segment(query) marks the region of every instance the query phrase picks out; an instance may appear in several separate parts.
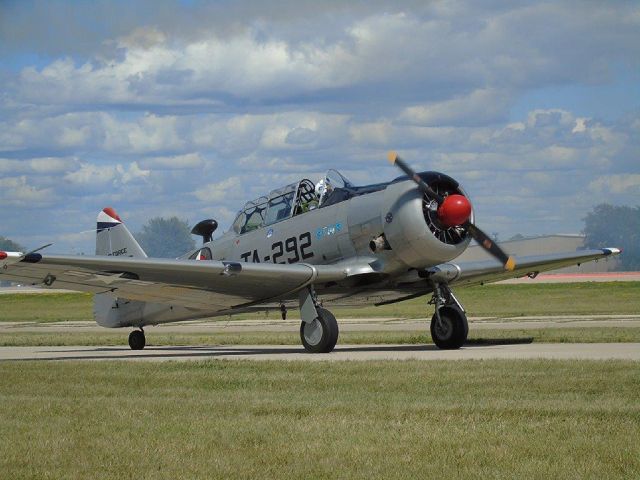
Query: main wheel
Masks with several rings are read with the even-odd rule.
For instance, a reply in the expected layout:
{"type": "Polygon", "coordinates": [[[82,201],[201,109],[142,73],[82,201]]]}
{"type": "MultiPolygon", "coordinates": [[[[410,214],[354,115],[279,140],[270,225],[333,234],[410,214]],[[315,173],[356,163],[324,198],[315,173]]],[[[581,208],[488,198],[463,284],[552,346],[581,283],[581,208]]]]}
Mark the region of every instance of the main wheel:
{"type": "Polygon", "coordinates": [[[328,353],[333,350],[337,342],[339,334],[339,330],[337,322],[333,314],[328,310],[321,308],[317,308],[318,317],[311,322],[307,323],[303,321],[300,327],[300,335],[303,346],[308,352],[315,353],[328,353]]]}
{"type": "Polygon", "coordinates": [[[439,309],[439,313],[441,321],[439,323],[435,314],[434,314],[431,321],[430,330],[432,338],[436,346],[442,349],[458,349],[463,345],[467,337],[468,331],[468,325],[466,315],[458,307],[446,306],[439,309]]]}
{"type": "Polygon", "coordinates": [[[128,341],[129,345],[132,350],[142,350],[145,346],[146,341],[145,340],[145,336],[143,331],[139,330],[135,330],[130,333],[128,341]]]}

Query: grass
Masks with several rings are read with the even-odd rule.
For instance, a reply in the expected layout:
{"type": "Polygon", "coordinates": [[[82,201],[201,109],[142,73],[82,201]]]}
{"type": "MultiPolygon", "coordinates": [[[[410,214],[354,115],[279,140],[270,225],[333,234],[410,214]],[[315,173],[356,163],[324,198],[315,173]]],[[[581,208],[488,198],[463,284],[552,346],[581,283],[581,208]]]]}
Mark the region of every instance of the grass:
{"type": "Polygon", "coordinates": [[[0,470],[2,478],[21,479],[99,478],[104,479],[141,478],[636,478],[640,475],[640,382],[639,362],[538,361],[406,362],[339,362],[335,363],[210,361],[181,363],[86,362],[82,363],[14,362],[0,364],[0,470]]]}
{"type": "MultiPolygon", "coordinates": [[[[553,314],[640,314],[640,282],[513,285],[492,285],[459,289],[456,293],[471,315],[496,318],[553,314]]],[[[92,296],[88,294],[66,294],[16,295],[0,295],[0,319],[5,321],[28,322],[82,321],[91,319],[92,296]]],[[[470,330],[470,342],[493,343],[528,340],[538,342],[640,342],[640,328],[582,328],[502,330],[474,330],[472,323],[470,330]]],[[[152,345],[204,345],[271,344],[298,345],[300,341],[297,332],[264,332],[200,334],[168,334],[151,328],[146,331],[148,343],[152,345]]],[[[106,329],[102,332],[40,333],[36,332],[0,333],[0,346],[69,345],[126,345],[126,332],[106,329]]],[[[432,307],[427,307],[424,298],[382,307],[365,307],[357,309],[333,309],[338,318],[369,317],[424,318],[430,316],[432,307]]],[[[364,344],[381,343],[430,343],[426,320],[424,334],[413,331],[367,332],[342,332],[340,343],[364,344]]],[[[238,318],[265,318],[265,313],[243,315],[238,318]]],[[[266,317],[277,320],[280,314],[271,313],[266,317]]],[[[219,317],[213,321],[226,321],[228,317],[219,317]]],[[[298,312],[291,312],[293,318],[298,312]]]]}
{"type": "Polygon", "coordinates": [[[92,306],[93,295],[85,293],[45,293],[41,294],[6,294],[0,295],[0,321],[23,322],[23,321],[40,322],[81,321],[93,319],[92,306]]]}
{"type": "MultiPolygon", "coordinates": [[[[498,329],[489,329],[475,330],[471,324],[468,343],[490,344],[527,343],[533,342],[550,343],[640,342],[640,327],[619,327],[611,328],[599,327],[577,328],[517,329],[504,330],[498,329]]],[[[293,332],[188,333],[164,333],[149,327],[146,331],[147,346],[201,345],[300,345],[299,333],[293,332]]],[[[102,332],[12,332],[0,334],[0,346],[71,346],[78,345],[93,346],[126,345],[129,329],[124,329],[115,331],[106,329],[102,332]]],[[[424,344],[432,343],[426,322],[424,333],[413,331],[348,331],[340,333],[339,344],[424,344]]]]}
{"type": "MultiPolygon", "coordinates": [[[[593,282],[591,283],[513,285],[490,285],[455,289],[455,293],[471,316],[496,317],[566,314],[640,314],[640,282],[593,282]]],[[[46,322],[92,320],[92,298],[90,294],[70,293],[66,294],[20,294],[0,295],[0,321],[22,322],[27,321],[46,322]]],[[[423,318],[431,315],[432,307],[426,305],[427,298],[423,297],[392,305],[378,307],[368,306],[357,308],[331,308],[338,318],[372,317],[423,318]]],[[[279,312],[260,313],[239,315],[233,318],[279,318],[279,312]]],[[[298,312],[292,311],[290,316],[295,317],[298,312]]]]}

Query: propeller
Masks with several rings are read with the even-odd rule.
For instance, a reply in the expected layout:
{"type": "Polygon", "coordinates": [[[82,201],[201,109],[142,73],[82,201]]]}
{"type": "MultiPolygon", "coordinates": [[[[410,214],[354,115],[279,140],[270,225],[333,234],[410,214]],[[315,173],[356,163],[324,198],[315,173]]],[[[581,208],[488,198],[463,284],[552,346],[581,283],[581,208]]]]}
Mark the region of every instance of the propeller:
{"type": "Polygon", "coordinates": [[[506,271],[512,271],[515,267],[515,262],[512,256],[507,255],[486,233],[470,221],[471,211],[471,205],[469,201],[465,196],[458,194],[452,194],[444,197],[435,191],[403,160],[398,156],[396,152],[389,152],[388,159],[390,163],[397,166],[417,184],[419,189],[427,196],[435,201],[438,205],[437,211],[438,219],[442,224],[448,227],[452,227],[461,226],[488,252],[502,263],[506,271]]]}

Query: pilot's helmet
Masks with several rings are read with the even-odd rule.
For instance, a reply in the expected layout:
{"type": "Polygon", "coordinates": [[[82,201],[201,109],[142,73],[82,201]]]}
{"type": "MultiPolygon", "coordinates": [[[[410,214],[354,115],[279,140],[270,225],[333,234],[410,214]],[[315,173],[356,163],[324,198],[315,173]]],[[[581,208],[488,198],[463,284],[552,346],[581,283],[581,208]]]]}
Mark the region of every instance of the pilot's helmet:
{"type": "Polygon", "coordinates": [[[326,191],[326,187],[325,180],[323,177],[315,186],[315,192],[318,197],[322,197],[325,193],[326,191]]]}
{"type": "Polygon", "coordinates": [[[331,192],[334,188],[334,186],[329,177],[327,177],[323,180],[325,181],[325,186],[326,192],[331,192]]]}

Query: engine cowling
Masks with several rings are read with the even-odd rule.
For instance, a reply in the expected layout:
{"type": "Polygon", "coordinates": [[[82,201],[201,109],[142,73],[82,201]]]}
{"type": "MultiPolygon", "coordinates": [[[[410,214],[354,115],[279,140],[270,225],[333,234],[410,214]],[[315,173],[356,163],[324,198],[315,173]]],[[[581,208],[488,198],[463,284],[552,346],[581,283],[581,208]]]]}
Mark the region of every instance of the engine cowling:
{"type": "MultiPolygon", "coordinates": [[[[449,226],[442,222],[438,215],[438,205],[428,198],[418,189],[413,181],[408,180],[390,184],[386,189],[382,214],[383,227],[386,240],[397,257],[409,267],[420,268],[449,261],[458,256],[466,249],[471,239],[465,229],[459,226],[449,226]]],[[[442,196],[457,195],[467,196],[457,182],[449,176],[435,172],[426,172],[419,175],[433,189],[442,196]]],[[[471,221],[473,221],[473,212],[471,212],[471,221]]]]}

